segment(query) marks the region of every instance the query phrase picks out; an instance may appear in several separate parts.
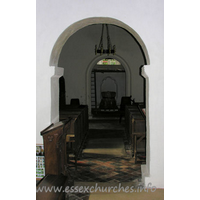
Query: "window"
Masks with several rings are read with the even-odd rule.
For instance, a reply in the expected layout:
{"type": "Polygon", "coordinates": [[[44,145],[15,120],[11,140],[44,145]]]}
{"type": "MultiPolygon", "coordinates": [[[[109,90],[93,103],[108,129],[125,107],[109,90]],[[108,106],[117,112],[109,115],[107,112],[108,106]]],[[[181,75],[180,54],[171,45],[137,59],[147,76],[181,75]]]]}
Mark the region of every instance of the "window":
{"type": "Polygon", "coordinates": [[[118,61],[114,59],[102,59],[104,60],[100,60],[97,64],[98,65],[120,65],[122,64],[118,61]]]}

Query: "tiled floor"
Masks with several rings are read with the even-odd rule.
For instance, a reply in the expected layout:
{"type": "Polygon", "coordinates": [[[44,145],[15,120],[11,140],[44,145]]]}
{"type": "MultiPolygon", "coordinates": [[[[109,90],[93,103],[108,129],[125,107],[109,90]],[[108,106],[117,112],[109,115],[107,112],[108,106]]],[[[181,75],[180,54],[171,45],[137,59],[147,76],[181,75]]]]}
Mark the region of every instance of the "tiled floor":
{"type": "Polygon", "coordinates": [[[130,160],[130,158],[121,158],[117,157],[109,158],[111,157],[100,158],[96,158],[92,157],[94,158],[83,158],[79,160],[78,161],[78,165],[77,172],[75,172],[75,168],[71,168],[70,170],[73,174],[74,178],[75,181],[86,182],[130,182],[141,178],[141,164],[134,164],[134,160],[130,160]]]}
{"type": "MultiPolygon", "coordinates": [[[[81,182],[86,184],[91,182],[96,183],[116,183],[133,182],[141,179],[141,163],[137,164],[134,164],[134,160],[126,153],[125,148],[126,139],[124,133],[123,125],[119,125],[116,121],[111,122],[101,123],[99,122],[90,124],[90,130],[82,157],[77,162],[78,166],[76,171],[74,167],[70,168],[71,173],[76,183],[81,182]],[[105,154],[105,151],[110,153],[105,154]],[[118,127],[115,130],[114,127],[118,127]],[[117,153],[121,151],[123,153],[117,153]]],[[[79,200],[83,199],[84,200],[89,199],[89,194],[85,194],[69,194],[68,199],[71,200],[77,199],[79,200]]]]}
{"type": "Polygon", "coordinates": [[[75,172],[75,168],[73,166],[71,169],[75,181],[88,182],[128,182],[137,179],[141,178],[141,164],[135,164],[133,159],[126,153],[125,148],[126,141],[123,124],[119,124],[119,122],[115,120],[111,121],[100,121],[90,122],[90,128],[89,132],[82,155],[77,162],[77,172],[75,172]]]}
{"type": "MultiPolygon", "coordinates": [[[[91,182],[100,184],[107,183],[113,186],[113,184],[118,183],[131,182],[129,183],[140,182],[141,180],[141,164],[134,164],[134,161],[127,157],[128,158],[116,157],[106,157],[96,158],[92,157],[90,158],[83,158],[78,161],[78,167],[76,172],[73,166],[70,170],[73,175],[74,181],[76,183],[81,183],[81,186],[91,184],[91,182]]],[[[88,200],[90,195],[90,193],[69,193],[67,198],[65,199],[70,200],[88,200]]]]}

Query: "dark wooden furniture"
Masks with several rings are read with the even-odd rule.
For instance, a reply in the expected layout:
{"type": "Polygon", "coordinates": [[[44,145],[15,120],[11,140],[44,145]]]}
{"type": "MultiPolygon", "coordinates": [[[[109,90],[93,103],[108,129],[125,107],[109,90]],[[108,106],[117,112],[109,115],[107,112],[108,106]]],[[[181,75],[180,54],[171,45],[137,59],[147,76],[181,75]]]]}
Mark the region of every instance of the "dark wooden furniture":
{"type": "Polygon", "coordinates": [[[127,105],[131,105],[131,97],[122,97],[121,99],[120,110],[119,108],[120,114],[120,118],[119,122],[121,123],[122,117],[126,116],[125,115],[125,108],[127,105]]]}
{"type": "Polygon", "coordinates": [[[131,139],[132,135],[131,137],[132,131],[132,123],[135,117],[136,119],[138,116],[141,117],[141,115],[138,109],[137,105],[132,105],[134,106],[126,106],[125,109],[125,131],[129,144],[131,144],[131,139]],[[134,117],[133,119],[133,115],[134,113],[134,117]]]}
{"type": "Polygon", "coordinates": [[[138,105],[133,105],[131,106],[126,106],[125,111],[125,131],[128,142],[131,146],[132,154],[133,152],[133,157],[135,161],[136,164],[137,162],[137,156],[138,152],[145,152],[145,156],[146,154],[146,118],[144,114],[141,110],[138,105]]]}
{"type": "Polygon", "coordinates": [[[89,129],[88,114],[88,106],[86,105],[75,106],[70,105],[66,105],[65,109],[61,111],[60,112],[60,119],[61,121],[66,119],[70,117],[72,119],[71,122],[70,133],[67,137],[66,139],[67,149],[67,158],[69,164],[69,157],[71,153],[74,155],[75,161],[75,166],[77,169],[77,160],[81,153],[84,142],[89,129]]]}
{"type": "Polygon", "coordinates": [[[71,99],[70,101],[70,105],[75,106],[79,106],[80,104],[80,103],[79,99],[75,98],[77,99],[71,99]]]}
{"type": "Polygon", "coordinates": [[[45,174],[60,175],[61,173],[65,175],[67,174],[67,161],[66,142],[66,135],[70,133],[71,123],[71,118],[66,118],[65,120],[51,125],[41,132],[41,134],[43,137],[44,144],[45,162],[45,174]]]}
{"type": "MultiPolygon", "coordinates": [[[[133,157],[135,161],[136,164],[137,162],[138,146],[138,145],[144,138],[145,140],[146,135],[145,132],[134,132],[132,135],[132,145],[133,157]]],[[[145,151],[146,153],[146,150],[141,150],[143,151],[141,152],[145,151]]],[[[143,148],[145,149],[145,147],[143,148]]]]}
{"type": "Polygon", "coordinates": [[[89,129],[88,112],[88,106],[86,105],[74,106],[66,105],[65,110],[60,111],[60,115],[59,119],[60,121],[65,120],[70,117],[71,118],[73,119],[73,125],[70,130],[74,132],[76,141],[77,147],[80,147],[81,144],[89,129]]]}
{"type": "Polygon", "coordinates": [[[65,200],[65,196],[66,194],[64,191],[67,184],[67,179],[69,178],[61,174],[59,175],[52,175],[48,174],[42,179],[38,183],[36,187],[36,200],[65,200]]]}
{"type": "MultiPolygon", "coordinates": [[[[37,189],[42,186],[49,187],[53,186],[54,187],[61,187],[64,189],[66,184],[69,186],[69,183],[66,183],[66,181],[72,180],[69,169],[69,154],[72,152],[75,156],[75,165],[77,169],[77,159],[81,151],[81,147],[88,132],[89,127],[88,118],[88,107],[83,105],[65,105],[60,112],[60,121],[47,127],[45,130],[41,131],[41,135],[43,136],[44,145],[45,165],[45,177],[38,183],[37,189]]],[[[65,199],[65,192],[61,191],[57,192],[52,191],[50,192],[40,191],[42,192],[37,192],[36,197],[37,200],[65,199]]]]}

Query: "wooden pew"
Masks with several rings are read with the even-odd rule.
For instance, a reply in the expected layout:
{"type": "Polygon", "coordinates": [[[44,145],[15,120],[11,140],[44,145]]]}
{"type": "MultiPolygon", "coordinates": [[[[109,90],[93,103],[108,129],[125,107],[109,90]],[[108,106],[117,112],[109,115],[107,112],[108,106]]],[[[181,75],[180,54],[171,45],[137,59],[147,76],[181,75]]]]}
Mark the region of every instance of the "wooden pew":
{"type": "Polygon", "coordinates": [[[66,186],[72,186],[73,180],[68,169],[67,156],[66,145],[66,139],[70,136],[73,129],[73,119],[70,117],[66,117],[65,120],[52,124],[42,131],[40,132],[43,137],[44,145],[45,167],[45,177],[37,183],[36,194],[36,200],[52,200],[56,199],[60,200],[64,200],[66,195],[65,191],[64,191],[66,186]],[[46,191],[46,189],[50,189],[50,191],[46,191]],[[59,189],[56,191],[53,189],[59,189]]]}
{"type": "Polygon", "coordinates": [[[66,175],[67,171],[67,162],[66,141],[66,135],[71,133],[70,132],[71,122],[71,118],[66,118],[65,120],[54,124],[52,124],[42,131],[41,130],[41,134],[43,137],[44,146],[45,164],[45,174],[60,175],[61,173],[65,175],[66,175]]]}
{"type": "Polygon", "coordinates": [[[65,120],[71,113],[71,115],[78,114],[80,115],[80,121],[81,119],[80,126],[82,131],[81,132],[81,138],[83,138],[86,133],[87,133],[89,128],[88,115],[88,107],[87,105],[83,105],[77,106],[66,105],[64,109],[60,111],[60,115],[59,117],[60,121],[65,120]]]}
{"type": "Polygon", "coordinates": [[[137,115],[140,116],[140,113],[138,109],[137,105],[133,105],[131,106],[126,106],[125,109],[125,130],[126,136],[128,140],[129,144],[131,144],[131,138],[132,136],[131,137],[132,131],[132,122],[133,114],[134,114],[136,118],[137,115]]]}
{"type": "Polygon", "coordinates": [[[140,150],[144,151],[146,155],[146,119],[144,114],[141,110],[138,105],[134,105],[132,106],[126,106],[125,113],[125,130],[128,141],[131,146],[131,150],[134,156],[135,163],[137,163],[137,157],[138,149],[138,145],[142,146],[143,146],[143,149],[140,148],[140,150]],[[141,141],[142,141],[145,140],[145,144],[141,145],[141,141]]]}
{"type": "Polygon", "coordinates": [[[71,146],[71,153],[72,151],[75,157],[75,165],[77,169],[77,160],[79,156],[81,153],[83,144],[89,129],[88,116],[88,107],[87,105],[83,105],[77,106],[66,105],[65,110],[64,108],[61,112],[60,110],[60,120],[64,120],[69,117],[72,118],[72,125],[70,130],[71,134],[71,137],[68,137],[66,143],[67,141],[67,147],[71,146]]]}

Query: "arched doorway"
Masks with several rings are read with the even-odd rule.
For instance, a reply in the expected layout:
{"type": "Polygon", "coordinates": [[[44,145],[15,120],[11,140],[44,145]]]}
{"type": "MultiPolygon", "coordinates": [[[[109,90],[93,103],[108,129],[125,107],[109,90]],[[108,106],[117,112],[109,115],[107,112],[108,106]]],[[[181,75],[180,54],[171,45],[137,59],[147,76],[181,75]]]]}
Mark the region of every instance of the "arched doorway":
{"type": "MultiPolygon", "coordinates": [[[[137,45],[138,49],[140,49],[140,53],[135,57],[140,56],[144,57],[144,62],[139,66],[138,66],[137,70],[141,69],[141,66],[148,65],[150,64],[148,53],[144,43],[138,34],[131,28],[122,22],[115,19],[109,18],[102,18],[96,17],[98,18],[90,18],[82,20],[73,24],[64,31],[60,36],[56,42],[53,48],[51,55],[50,62],[50,66],[55,66],[55,74],[52,78],[52,88],[51,92],[52,96],[52,122],[58,121],[59,111],[59,103],[58,98],[55,98],[59,89],[59,78],[64,75],[64,69],[66,74],[67,72],[71,77],[75,77],[75,71],[72,75],[69,69],[67,70],[62,66],[62,62],[60,62],[60,59],[63,55],[63,50],[66,46],[67,42],[74,38],[73,37],[77,33],[85,28],[90,27],[93,25],[97,25],[105,23],[109,24],[121,29],[128,34],[137,45]]],[[[84,62],[84,66],[86,69],[84,73],[80,72],[82,77],[79,80],[82,82],[80,83],[81,87],[77,93],[82,92],[80,96],[82,103],[90,105],[91,103],[91,72],[93,67],[95,63],[101,59],[105,58],[105,54],[100,56],[95,56],[90,59],[90,63],[86,65],[84,62]]],[[[127,73],[126,82],[128,83],[126,89],[126,95],[129,96],[136,91],[135,87],[138,85],[134,81],[133,77],[135,73],[132,66],[130,66],[130,61],[129,64],[126,58],[125,60],[123,55],[122,57],[121,54],[115,54],[112,58],[119,60],[122,64],[126,71],[127,69],[126,75],[127,73]]],[[[148,105],[148,91],[146,89],[146,102],[148,105]]],[[[149,147],[148,144],[148,126],[147,129],[147,147],[149,147]]],[[[148,124],[148,106],[147,108],[147,122],[148,124]]],[[[149,158],[147,153],[147,164],[148,166],[149,158]]],[[[77,68],[77,70],[81,69],[82,65],[81,67],[77,68]]],[[[142,70],[142,75],[145,76],[145,75],[142,70]]],[[[148,82],[147,83],[146,88],[148,89],[148,82]]],[[[71,46],[73,43],[71,41],[71,46]]],[[[71,52],[65,51],[69,53],[71,52]]],[[[69,79],[65,79],[66,81],[69,79]]],[[[133,60],[134,62],[134,55],[133,60]]]]}
{"type": "Polygon", "coordinates": [[[121,98],[123,96],[130,95],[130,70],[127,64],[120,58],[116,59],[117,56],[109,56],[109,57],[104,55],[102,59],[98,60],[96,64],[94,66],[93,63],[97,61],[96,60],[92,61],[89,66],[87,72],[87,91],[88,95],[91,90],[90,96],[88,96],[88,99],[87,104],[92,108],[88,110],[93,114],[96,114],[103,111],[109,111],[116,112],[119,107],[121,98]],[[111,105],[109,106],[103,106],[102,93],[106,93],[104,92],[114,92],[115,97],[113,97],[115,102],[108,105],[111,105]],[[124,63],[125,67],[122,65],[122,61],[124,63]]]}
{"type": "MultiPolygon", "coordinates": [[[[97,25],[106,23],[114,26],[119,28],[130,35],[137,45],[140,50],[142,56],[144,61],[139,67],[144,65],[148,65],[150,62],[148,54],[146,47],[144,43],[140,37],[132,28],[120,21],[112,18],[100,17],[95,17],[93,18],[84,19],[73,24],[66,29],[62,33],[57,40],[52,50],[50,60],[50,66],[55,66],[55,74],[52,78],[52,88],[51,92],[52,100],[51,116],[52,122],[58,121],[59,109],[59,98],[55,98],[59,89],[59,78],[64,75],[64,68],[59,64],[59,60],[62,54],[64,47],[69,40],[79,31],[87,27],[91,27],[93,25],[97,25]]],[[[84,98],[82,94],[81,97],[84,104],[88,104],[90,109],[91,99],[90,93],[91,89],[90,87],[91,79],[91,71],[96,62],[106,57],[104,54],[99,56],[95,56],[87,67],[85,83],[85,88],[81,91],[85,90],[84,98]]],[[[127,76],[126,81],[131,84],[127,84],[126,91],[127,96],[132,95],[133,91],[133,86],[137,86],[130,77],[136,72],[131,72],[132,67],[130,67],[122,57],[121,55],[116,54],[111,57],[120,61],[124,67],[127,72],[127,76]]],[[[134,90],[137,91],[136,87],[134,90]]],[[[92,112],[89,110],[90,114],[92,112]]]]}
{"type": "MultiPolygon", "coordinates": [[[[123,67],[125,74],[125,92],[126,96],[130,96],[132,88],[131,77],[130,67],[128,65],[125,60],[118,55],[111,55],[109,57],[116,60],[120,62],[122,67],[123,67]]],[[[91,98],[90,94],[91,88],[91,75],[93,68],[96,64],[99,61],[108,57],[109,56],[105,55],[102,55],[98,57],[93,59],[89,65],[87,69],[86,80],[87,80],[86,85],[87,91],[86,89],[87,95],[87,103],[89,107],[90,108],[91,106],[91,98]]],[[[89,108],[89,113],[91,113],[91,108],[90,110],[89,108]]]]}

